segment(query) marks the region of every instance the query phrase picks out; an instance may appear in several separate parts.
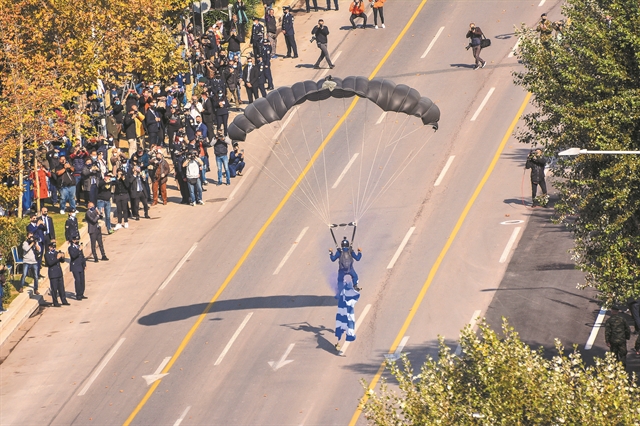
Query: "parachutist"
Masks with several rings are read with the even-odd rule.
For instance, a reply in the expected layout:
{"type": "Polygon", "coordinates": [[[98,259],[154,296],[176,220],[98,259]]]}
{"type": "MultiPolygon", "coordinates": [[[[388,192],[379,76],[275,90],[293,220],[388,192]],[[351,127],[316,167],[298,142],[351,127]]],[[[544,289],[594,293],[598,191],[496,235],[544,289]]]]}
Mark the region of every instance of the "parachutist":
{"type": "Polygon", "coordinates": [[[358,285],[358,276],[353,266],[353,260],[360,261],[363,253],[359,247],[355,253],[346,237],[343,237],[340,247],[336,249],[336,253],[333,252],[333,249],[329,249],[331,262],[334,262],[339,259],[339,266],[337,282],[338,284],[338,295],[344,287],[344,279],[345,275],[350,275],[353,286],[356,291],[360,291],[361,289],[358,285]]]}

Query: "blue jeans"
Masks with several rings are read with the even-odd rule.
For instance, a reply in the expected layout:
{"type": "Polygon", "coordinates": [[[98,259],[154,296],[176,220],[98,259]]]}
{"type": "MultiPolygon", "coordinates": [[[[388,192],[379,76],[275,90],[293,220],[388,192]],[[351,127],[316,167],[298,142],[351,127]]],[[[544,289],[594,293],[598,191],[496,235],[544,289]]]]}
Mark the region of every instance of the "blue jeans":
{"type": "Polygon", "coordinates": [[[58,189],[54,183],[50,180],[49,183],[49,190],[51,194],[51,196],[50,196],[52,204],[54,204],[54,205],[58,203],[58,189]]]}
{"type": "Polygon", "coordinates": [[[38,291],[39,266],[38,264],[32,264],[24,263],[23,266],[23,272],[21,280],[21,288],[24,288],[25,284],[25,279],[27,276],[29,269],[33,269],[34,271],[34,291],[38,291]]]}
{"type": "Polygon", "coordinates": [[[112,230],[111,229],[111,201],[107,201],[98,199],[100,200],[97,200],[97,206],[98,210],[102,211],[104,216],[105,225],[108,231],[112,230]]]}
{"type": "Polygon", "coordinates": [[[241,67],[242,67],[241,60],[241,51],[232,51],[228,53],[228,56],[229,60],[236,59],[238,60],[238,66],[241,67]]]}
{"type": "Polygon", "coordinates": [[[201,172],[201,183],[207,182],[206,181],[206,173],[207,169],[209,166],[209,158],[206,156],[200,157],[203,163],[203,166],[201,172]]]}
{"type": "Polygon", "coordinates": [[[220,185],[222,182],[222,168],[224,164],[224,168],[226,176],[226,182],[228,186],[230,183],[230,178],[228,161],[228,157],[229,156],[226,155],[222,156],[216,156],[216,160],[218,172],[218,180],[217,184],[220,185]]]}
{"type": "Polygon", "coordinates": [[[187,180],[190,196],[190,201],[191,203],[195,203],[201,201],[202,201],[202,185],[200,180],[198,177],[195,184],[190,183],[188,178],[187,180]]]}
{"type": "Polygon", "coordinates": [[[75,194],[76,186],[69,186],[60,188],[60,209],[64,211],[67,201],[71,209],[76,210],[76,203],[75,194]]]}

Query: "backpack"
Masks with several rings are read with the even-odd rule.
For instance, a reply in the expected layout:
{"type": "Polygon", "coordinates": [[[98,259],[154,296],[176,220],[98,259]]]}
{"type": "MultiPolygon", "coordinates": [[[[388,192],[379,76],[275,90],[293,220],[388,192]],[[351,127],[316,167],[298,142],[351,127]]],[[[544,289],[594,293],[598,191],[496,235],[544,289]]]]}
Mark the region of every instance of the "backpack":
{"type": "Polygon", "coordinates": [[[339,268],[342,270],[348,270],[352,267],[353,259],[350,252],[350,249],[343,249],[341,252],[339,260],[339,268]]]}

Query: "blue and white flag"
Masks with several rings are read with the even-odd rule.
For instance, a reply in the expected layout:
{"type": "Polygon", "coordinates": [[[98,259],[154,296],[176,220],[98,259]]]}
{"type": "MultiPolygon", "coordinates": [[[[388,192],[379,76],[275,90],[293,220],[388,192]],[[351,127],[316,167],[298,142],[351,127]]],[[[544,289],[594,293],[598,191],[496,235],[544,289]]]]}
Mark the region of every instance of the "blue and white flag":
{"type": "Polygon", "coordinates": [[[353,341],[356,339],[355,330],[355,306],[361,294],[354,290],[353,286],[349,283],[342,290],[338,296],[338,310],[336,316],[336,325],[335,334],[339,341],[345,331],[346,333],[346,341],[353,341]]]}

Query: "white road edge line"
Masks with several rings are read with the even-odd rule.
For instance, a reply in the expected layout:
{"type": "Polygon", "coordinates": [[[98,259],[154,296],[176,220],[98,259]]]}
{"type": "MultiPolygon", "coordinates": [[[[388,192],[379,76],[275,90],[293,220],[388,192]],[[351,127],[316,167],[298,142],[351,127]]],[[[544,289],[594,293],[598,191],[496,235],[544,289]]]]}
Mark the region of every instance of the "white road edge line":
{"type": "Polygon", "coordinates": [[[386,116],[387,112],[385,111],[384,111],[376,122],[375,124],[378,125],[383,121],[386,116]]]}
{"type": "MultiPolygon", "coordinates": [[[[338,51],[334,57],[332,59],[333,64],[335,65],[342,52],[343,51],[338,51]]],[[[329,70],[329,68],[326,68],[320,75],[320,77],[323,77],[327,74],[329,70]]]]}
{"type": "Polygon", "coordinates": [[[339,176],[335,183],[333,184],[332,189],[338,188],[337,187],[346,174],[349,169],[355,161],[359,155],[359,153],[355,153],[349,161],[342,172],[339,176]]]}
{"type": "Polygon", "coordinates": [[[402,251],[408,242],[408,241],[415,229],[415,227],[411,227],[406,234],[400,245],[396,251],[390,262],[387,267],[387,269],[392,269],[400,255],[402,251]]]}
{"type": "Polygon", "coordinates": [[[126,339],[124,337],[119,340],[109,352],[98,366],[94,372],[90,377],[85,385],[81,390],[77,396],[81,396],[85,395],[92,384],[110,360],[115,354],[116,352],[126,339]]]}
{"type": "Polygon", "coordinates": [[[241,324],[231,338],[214,364],[215,367],[220,364],[227,353],[237,338],[252,316],[254,312],[250,312],[245,318],[241,324]]]}
{"type": "Polygon", "coordinates": [[[508,58],[510,58],[514,56],[518,48],[521,41],[521,40],[519,37],[514,46],[508,55],[508,58]]]}
{"type": "Polygon", "coordinates": [[[163,282],[158,289],[158,291],[163,290],[169,283],[177,273],[197,247],[198,243],[196,241],[189,250],[183,257],[170,274],[163,282]]]}
{"type": "Polygon", "coordinates": [[[595,322],[586,344],[584,350],[589,350],[592,348],[600,328],[601,328],[604,318],[606,314],[607,310],[603,308],[601,308],[595,322]]]}
{"type": "Polygon", "coordinates": [[[235,195],[240,188],[242,186],[246,179],[253,169],[253,165],[243,174],[243,179],[240,180],[238,184],[231,193],[227,199],[222,205],[218,211],[218,212],[222,212],[225,210],[229,203],[231,201],[234,199],[235,195]]]}
{"type": "Polygon", "coordinates": [[[292,254],[309,228],[310,227],[305,227],[301,232],[292,245],[276,269],[273,273],[273,275],[277,275],[288,259],[292,254]]]}
{"type": "Polygon", "coordinates": [[[278,130],[274,135],[272,139],[277,140],[280,135],[284,130],[290,122],[295,114],[297,113],[299,107],[295,107],[291,113],[284,122],[278,130]]]}
{"type": "Polygon", "coordinates": [[[430,43],[425,51],[420,58],[420,59],[424,59],[432,48],[438,38],[441,34],[445,27],[443,25],[438,31],[435,36],[430,43]]]}
{"type": "Polygon", "coordinates": [[[538,6],[539,7],[543,6],[546,0],[541,0],[538,6]]]}
{"type": "Polygon", "coordinates": [[[434,184],[434,186],[439,186],[444,178],[445,175],[452,163],[455,157],[453,154],[452,156],[450,156],[448,160],[440,174],[434,184]]]}
{"type": "Polygon", "coordinates": [[[495,87],[492,87],[487,94],[480,105],[477,110],[472,117],[470,121],[475,121],[479,115],[480,113],[487,103],[489,99],[495,90],[495,87]]]}
{"type": "Polygon", "coordinates": [[[173,426],[179,426],[186,416],[191,407],[192,406],[187,406],[185,410],[180,417],[180,418],[177,419],[173,426]]]}
{"type": "MultiPolygon", "coordinates": [[[[470,327],[473,329],[476,325],[481,313],[481,310],[475,310],[473,314],[471,319],[469,323],[470,327]]],[[[462,350],[460,345],[459,343],[454,353],[454,355],[459,356],[461,355],[461,350],[462,350]]]]}
{"type": "MultiPolygon", "coordinates": [[[[365,317],[369,311],[372,305],[368,303],[365,307],[356,322],[354,331],[358,332],[357,331],[362,323],[365,317]]],[[[339,353],[340,356],[344,356],[345,353],[350,343],[348,340],[347,342],[345,342],[341,349],[339,353]]]]}
{"type": "Polygon", "coordinates": [[[521,229],[521,227],[516,227],[513,231],[511,236],[507,243],[507,244],[499,260],[499,263],[505,263],[509,255],[514,244],[521,229]]]}

